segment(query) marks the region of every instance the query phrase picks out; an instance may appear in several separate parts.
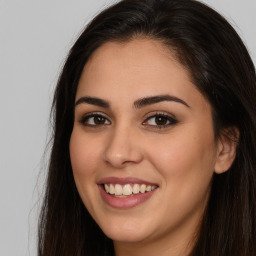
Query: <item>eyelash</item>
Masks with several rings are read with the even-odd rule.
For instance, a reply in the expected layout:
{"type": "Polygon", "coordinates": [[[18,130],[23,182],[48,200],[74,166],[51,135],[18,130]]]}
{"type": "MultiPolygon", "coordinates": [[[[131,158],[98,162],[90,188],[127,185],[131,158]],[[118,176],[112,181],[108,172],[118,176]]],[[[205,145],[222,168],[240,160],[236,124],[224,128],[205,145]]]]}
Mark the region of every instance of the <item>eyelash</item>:
{"type": "MultiPolygon", "coordinates": [[[[179,122],[176,119],[165,113],[161,112],[156,112],[158,113],[150,114],[142,124],[145,125],[149,126],[153,129],[163,129],[176,124],[179,122]],[[167,122],[167,124],[157,125],[158,124],[154,125],[146,124],[149,120],[156,118],[163,118],[163,120],[167,122]]],[[[106,117],[101,113],[93,112],[95,113],[91,113],[82,117],[79,121],[82,125],[87,126],[85,127],[98,128],[111,124],[111,123],[107,117],[106,117]],[[105,122],[107,121],[110,123],[97,124],[90,124],[86,123],[88,122],[90,118],[95,118],[97,117],[102,118],[105,122]]],[[[156,120],[153,122],[156,123],[156,120]]],[[[95,123],[95,119],[94,122],[95,123]]]]}
{"type": "Polygon", "coordinates": [[[91,113],[82,117],[79,122],[83,125],[86,126],[96,128],[101,127],[107,125],[109,125],[111,122],[107,119],[109,118],[105,117],[102,113],[92,112],[94,113],[91,113]],[[108,120],[109,124],[91,124],[85,123],[91,118],[95,118],[98,117],[104,119],[105,121],[108,120]]]}
{"type": "MultiPolygon", "coordinates": [[[[156,112],[158,113],[152,114],[154,115],[150,114],[143,123],[144,124],[150,120],[150,119],[163,118],[167,123],[168,124],[156,125],[158,124],[154,125],[148,125],[150,126],[154,129],[163,129],[169,127],[178,123],[177,119],[176,119],[165,113],[161,112],[156,112]]],[[[156,123],[156,119],[154,122],[156,123]]]]}

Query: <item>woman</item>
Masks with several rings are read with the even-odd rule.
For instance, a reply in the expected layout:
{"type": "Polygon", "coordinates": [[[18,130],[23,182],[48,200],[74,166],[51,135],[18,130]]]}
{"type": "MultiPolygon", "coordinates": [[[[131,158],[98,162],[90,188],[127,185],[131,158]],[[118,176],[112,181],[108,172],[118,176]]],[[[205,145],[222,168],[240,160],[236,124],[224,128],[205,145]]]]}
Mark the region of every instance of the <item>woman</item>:
{"type": "Polygon", "coordinates": [[[156,255],[218,255],[243,256],[256,255],[256,111],[256,88],[255,69],[244,45],[234,30],[223,17],[201,3],[191,0],[124,0],[103,11],[90,23],[73,46],[66,61],[56,89],[53,107],[55,129],[45,198],[41,216],[39,234],[39,255],[156,255]]]}

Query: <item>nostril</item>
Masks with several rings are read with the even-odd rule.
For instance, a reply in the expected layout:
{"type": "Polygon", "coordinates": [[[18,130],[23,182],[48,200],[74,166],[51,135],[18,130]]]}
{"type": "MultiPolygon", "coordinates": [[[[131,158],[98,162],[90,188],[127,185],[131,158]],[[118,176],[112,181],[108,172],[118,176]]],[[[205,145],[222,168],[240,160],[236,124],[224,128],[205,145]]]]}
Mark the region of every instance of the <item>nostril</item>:
{"type": "Polygon", "coordinates": [[[106,162],[110,165],[116,168],[122,168],[128,165],[133,164],[139,163],[143,159],[143,155],[141,153],[138,149],[134,148],[128,149],[127,147],[127,149],[117,152],[117,149],[116,152],[110,150],[106,151],[104,158],[105,162],[106,162]]]}

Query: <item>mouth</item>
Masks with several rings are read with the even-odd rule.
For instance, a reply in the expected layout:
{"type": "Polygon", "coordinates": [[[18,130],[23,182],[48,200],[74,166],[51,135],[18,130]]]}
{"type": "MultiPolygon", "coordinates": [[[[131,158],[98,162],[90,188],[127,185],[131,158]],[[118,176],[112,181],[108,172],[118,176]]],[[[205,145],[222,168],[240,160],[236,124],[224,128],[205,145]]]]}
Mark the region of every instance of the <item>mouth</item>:
{"type": "Polygon", "coordinates": [[[101,196],[104,202],[109,206],[113,208],[124,209],[132,208],[141,204],[150,199],[153,194],[158,190],[159,186],[156,184],[135,178],[125,178],[109,177],[101,180],[98,184],[101,196]]]}
{"type": "Polygon", "coordinates": [[[151,191],[155,190],[158,187],[155,185],[137,184],[123,184],[125,185],[117,184],[104,184],[102,185],[106,193],[107,193],[116,197],[127,197],[139,194],[144,194],[151,191]]]}

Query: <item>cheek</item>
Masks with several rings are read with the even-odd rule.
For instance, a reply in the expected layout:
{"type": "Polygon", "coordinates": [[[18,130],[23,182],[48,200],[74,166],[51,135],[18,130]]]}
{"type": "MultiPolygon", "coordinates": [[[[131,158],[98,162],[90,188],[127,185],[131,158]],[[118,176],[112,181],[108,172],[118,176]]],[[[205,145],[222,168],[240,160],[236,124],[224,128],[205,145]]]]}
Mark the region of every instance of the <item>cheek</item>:
{"type": "Polygon", "coordinates": [[[183,130],[175,135],[175,133],[168,135],[169,138],[164,137],[161,139],[153,142],[155,148],[148,150],[148,156],[155,167],[161,174],[164,178],[166,183],[174,183],[178,185],[203,183],[205,179],[207,185],[210,178],[211,179],[214,170],[215,154],[215,146],[213,134],[206,132],[200,132],[195,129],[190,129],[188,130],[183,130]],[[159,152],[156,156],[155,152],[159,152]]]}
{"type": "Polygon", "coordinates": [[[100,153],[98,149],[102,148],[97,146],[97,141],[92,141],[91,143],[90,139],[77,129],[73,131],[71,136],[70,143],[70,155],[72,168],[73,170],[74,176],[88,176],[90,173],[94,171],[96,163],[98,162],[100,153]]]}
{"type": "Polygon", "coordinates": [[[95,197],[94,191],[97,186],[95,182],[95,176],[97,169],[97,163],[99,163],[99,156],[100,154],[99,149],[102,148],[98,146],[97,142],[93,143],[84,133],[82,130],[74,128],[74,129],[71,135],[69,148],[70,150],[70,156],[73,174],[76,186],[82,200],[87,209],[93,212],[93,200],[95,197]]]}
{"type": "Polygon", "coordinates": [[[162,183],[163,193],[165,194],[163,206],[164,204],[165,206],[163,210],[167,216],[172,215],[178,224],[181,216],[194,216],[202,213],[208,198],[213,171],[214,163],[214,141],[209,136],[193,136],[193,131],[190,130],[189,137],[185,132],[181,135],[170,136],[169,140],[166,139],[158,142],[154,142],[155,147],[149,154],[151,161],[154,165],[155,170],[157,170],[162,177],[162,183]],[[158,152],[157,156],[154,152],[158,152]]]}

